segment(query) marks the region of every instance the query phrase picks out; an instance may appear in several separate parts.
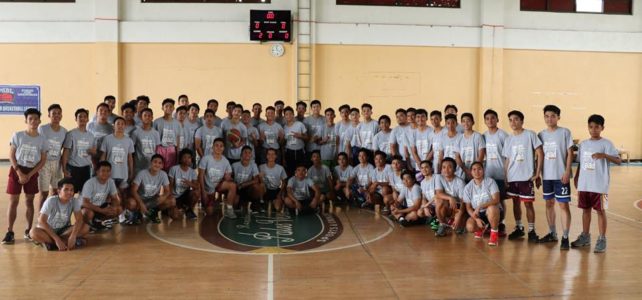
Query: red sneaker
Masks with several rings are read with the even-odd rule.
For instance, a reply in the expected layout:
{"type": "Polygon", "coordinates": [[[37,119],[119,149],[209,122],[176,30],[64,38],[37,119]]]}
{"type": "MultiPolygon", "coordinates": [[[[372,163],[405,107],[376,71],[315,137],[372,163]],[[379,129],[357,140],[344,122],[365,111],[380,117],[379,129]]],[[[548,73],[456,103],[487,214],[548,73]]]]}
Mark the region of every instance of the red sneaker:
{"type": "Polygon", "coordinates": [[[474,238],[477,239],[482,239],[483,235],[483,230],[479,230],[474,233],[474,238]]]}
{"type": "Polygon", "coordinates": [[[498,240],[499,236],[498,232],[494,231],[491,231],[490,238],[489,242],[488,243],[489,246],[497,246],[498,244],[498,240]]]}

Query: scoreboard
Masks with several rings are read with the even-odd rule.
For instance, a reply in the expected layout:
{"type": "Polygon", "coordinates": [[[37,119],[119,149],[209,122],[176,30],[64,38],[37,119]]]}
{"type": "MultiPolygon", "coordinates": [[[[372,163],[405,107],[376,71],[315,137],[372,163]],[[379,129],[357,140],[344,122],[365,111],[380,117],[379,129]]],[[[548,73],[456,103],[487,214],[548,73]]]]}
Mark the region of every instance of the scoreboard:
{"type": "Polygon", "coordinates": [[[279,41],[290,42],[292,34],[291,29],[291,10],[250,10],[250,40],[255,41],[279,41]]]}

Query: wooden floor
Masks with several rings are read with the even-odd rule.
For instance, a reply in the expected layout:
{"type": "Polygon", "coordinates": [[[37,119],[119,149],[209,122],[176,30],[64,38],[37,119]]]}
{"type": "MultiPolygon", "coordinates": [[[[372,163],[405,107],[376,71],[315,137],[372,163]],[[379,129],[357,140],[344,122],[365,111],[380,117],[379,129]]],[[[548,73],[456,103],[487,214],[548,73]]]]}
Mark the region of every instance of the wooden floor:
{"type": "MultiPolygon", "coordinates": [[[[21,233],[24,228],[24,207],[20,206],[16,230],[17,244],[0,246],[0,298],[81,299],[119,298],[248,299],[415,299],[456,298],[460,299],[499,298],[642,299],[642,213],[633,203],[642,198],[642,166],[613,167],[608,228],[608,251],[604,254],[594,254],[590,248],[560,252],[558,245],[535,245],[522,241],[501,240],[498,248],[489,248],[485,242],[474,241],[472,234],[436,239],[431,231],[424,226],[401,228],[371,213],[353,209],[337,214],[343,225],[342,236],[324,246],[294,255],[273,253],[237,252],[217,247],[206,242],[198,235],[200,225],[189,222],[131,227],[116,226],[111,232],[89,236],[89,247],[68,253],[48,252],[22,240],[21,233]]],[[[542,200],[536,204],[537,228],[540,234],[547,233],[542,200]]],[[[571,236],[575,238],[581,227],[581,211],[573,206],[571,236]]],[[[0,209],[0,223],[6,224],[6,194],[0,209]]],[[[513,227],[513,218],[510,214],[507,220],[508,229],[513,227]]],[[[7,174],[7,165],[0,167],[0,174],[7,174]]],[[[4,192],[7,183],[3,179],[0,188],[4,192]]],[[[595,215],[591,231],[596,232],[595,215]]]]}

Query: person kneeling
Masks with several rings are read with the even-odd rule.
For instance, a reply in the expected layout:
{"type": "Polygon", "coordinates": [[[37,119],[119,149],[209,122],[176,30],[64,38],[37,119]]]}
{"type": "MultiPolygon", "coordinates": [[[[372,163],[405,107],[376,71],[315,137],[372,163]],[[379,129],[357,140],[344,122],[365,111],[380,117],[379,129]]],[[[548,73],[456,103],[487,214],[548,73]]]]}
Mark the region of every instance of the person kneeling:
{"type": "Polygon", "coordinates": [[[86,244],[86,241],[82,238],[89,233],[89,226],[84,223],[81,211],[81,203],[80,199],[74,198],[74,181],[70,178],[64,178],[58,182],[57,186],[59,191],[58,195],[52,196],[47,199],[43,205],[38,218],[37,226],[31,229],[30,235],[34,241],[40,243],[48,250],[58,250],[62,251],[71,250],[86,244]],[[71,218],[72,212],[76,221],[72,227],[71,223],[71,218]]]}
{"type": "Polygon", "coordinates": [[[394,202],[394,204],[391,209],[391,213],[398,221],[402,226],[406,226],[418,220],[418,211],[422,201],[421,189],[416,183],[416,178],[414,172],[404,171],[402,174],[404,185],[394,202]]]}
{"type": "Polygon", "coordinates": [[[157,154],[152,156],[150,168],[139,172],[132,183],[128,210],[138,212],[136,219],[132,220],[127,224],[134,224],[140,222],[140,218],[141,214],[145,214],[149,221],[156,224],[162,222],[158,216],[158,212],[165,209],[169,209],[169,216],[174,220],[178,218],[178,211],[176,208],[176,201],[170,190],[168,177],[163,168],[164,159],[161,155],[157,154]]]}
{"type": "Polygon", "coordinates": [[[259,171],[257,166],[252,157],[253,149],[249,146],[243,146],[241,156],[241,161],[232,164],[232,168],[234,175],[234,179],[238,189],[237,195],[238,195],[240,201],[244,203],[251,203],[251,209],[247,212],[253,211],[257,211],[260,209],[259,205],[259,201],[265,193],[264,185],[261,184],[259,177],[259,171]]]}
{"type": "Polygon", "coordinates": [[[492,178],[485,177],[484,168],[481,162],[474,162],[471,166],[471,171],[473,179],[468,183],[464,189],[463,201],[466,205],[466,210],[471,217],[467,220],[466,228],[470,232],[474,232],[475,239],[481,239],[486,228],[490,225],[491,230],[490,239],[488,243],[491,246],[498,246],[498,228],[500,217],[501,206],[498,186],[492,178]]]}
{"type": "Polygon", "coordinates": [[[106,161],[100,161],[97,165],[96,172],[96,176],[90,179],[84,184],[81,195],[82,203],[82,211],[86,225],[88,224],[93,232],[103,231],[111,228],[111,220],[117,217],[122,211],[118,188],[116,186],[115,182],[111,177],[111,164],[106,161]]]}
{"type": "Polygon", "coordinates": [[[297,215],[299,212],[308,213],[315,211],[320,203],[320,189],[315,185],[311,179],[307,178],[307,170],[305,164],[299,164],[295,170],[295,175],[289,179],[287,187],[287,196],[285,200],[285,205],[291,209],[295,209],[297,215]],[[310,190],[315,194],[311,194],[310,190]]]}
{"type": "Polygon", "coordinates": [[[195,205],[200,201],[200,184],[199,186],[197,171],[191,167],[194,153],[189,149],[182,149],[179,154],[179,165],[171,167],[168,175],[170,182],[170,188],[176,200],[176,207],[184,210],[186,219],[191,220],[197,219],[197,216],[194,210],[195,205]]]}

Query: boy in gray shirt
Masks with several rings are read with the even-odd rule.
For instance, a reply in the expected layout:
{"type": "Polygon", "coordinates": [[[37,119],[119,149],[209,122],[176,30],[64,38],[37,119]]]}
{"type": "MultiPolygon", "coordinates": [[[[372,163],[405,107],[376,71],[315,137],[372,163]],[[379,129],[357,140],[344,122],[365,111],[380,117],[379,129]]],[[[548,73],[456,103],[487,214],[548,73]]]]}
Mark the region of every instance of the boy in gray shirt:
{"type": "Polygon", "coordinates": [[[82,211],[85,223],[92,227],[94,231],[101,231],[109,227],[104,227],[102,221],[117,217],[122,212],[121,203],[117,187],[114,181],[111,177],[111,164],[106,161],[100,161],[97,166],[95,178],[94,176],[84,184],[81,195],[82,207],[82,211]]]}
{"type": "Polygon", "coordinates": [[[152,110],[146,107],[141,114],[141,125],[132,134],[131,138],[134,144],[136,154],[135,155],[135,174],[145,169],[148,169],[152,157],[155,153],[157,146],[161,145],[160,134],[152,126],[153,114],[152,110]]]}
{"type": "MultiPolygon", "coordinates": [[[[502,207],[506,207],[505,203],[506,195],[506,191],[504,161],[502,154],[505,141],[508,135],[505,131],[497,127],[498,120],[498,116],[497,112],[491,109],[487,109],[484,114],[484,121],[488,129],[483,135],[486,145],[485,166],[484,171],[486,176],[494,179],[498,187],[500,194],[500,200],[502,207]]],[[[501,210],[500,213],[499,236],[506,236],[504,223],[505,217],[505,210],[501,210]]]]}
{"type": "Polygon", "coordinates": [[[583,141],[579,145],[577,161],[579,162],[575,177],[575,185],[578,191],[578,207],[583,210],[583,226],[582,233],[578,236],[577,240],[571,243],[572,248],[590,246],[591,241],[589,232],[591,217],[591,209],[595,210],[598,216],[598,224],[599,234],[594,251],[596,253],[602,253],[606,251],[606,215],[605,211],[608,207],[608,200],[607,196],[610,182],[610,178],[609,163],[621,164],[621,160],[618,152],[611,141],[600,136],[604,128],[604,118],[599,115],[591,115],[588,120],[588,127],[591,138],[583,141]]]}
{"type": "Polygon", "coordinates": [[[162,170],[163,164],[163,159],[161,155],[155,154],[152,158],[150,168],[139,172],[132,182],[129,201],[128,205],[128,209],[138,213],[134,219],[127,220],[125,224],[136,224],[140,219],[140,214],[145,214],[150,222],[157,224],[161,222],[158,216],[158,212],[168,208],[170,217],[175,220],[179,217],[176,208],[176,201],[170,190],[168,175],[162,170]]]}
{"type": "Polygon", "coordinates": [[[160,136],[161,144],[155,151],[160,154],[163,158],[165,165],[163,166],[163,170],[168,171],[170,167],[176,164],[179,147],[183,133],[183,129],[178,121],[171,116],[174,109],[175,100],[168,98],[162,101],[163,117],[154,120],[153,126],[155,130],[157,130],[160,136]]]}
{"type": "Polygon", "coordinates": [[[234,219],[236,218],[232,207],[238,203],[237,190],[237,186],[233,180],[232,175],[232,170],[228,160],[223,155],[225,147],[225,141],[221,138],[217,138],[213,144],[213,151],[212,155],[205,156],[200,160],[198,173],[199,183],[201,190],[201,199],[208,215],[213,214],[214,210],[215,193],[223,194],[227,194],[226,200],[226,207],[224,215],[229,218],[234,219]]]}
{"type": "Polygon", "coordinates": [[[204,116],[204,120],[205,124],[201,127],[196,130],[195,137],[195,145],[196,151],[199,157],[204,157],[212,154],[213,141],[217,138],[222,137],[222,130],[214,125],[214,113],[211,109],[206,109],[204,116]]]}
{"type": "Polygon", "coordinates": [[[280,124],[275,121],[276,112],[274,107],[270,106],[266,108],[266,121],[261,123],[258,125],[259,137],[259,142],[261,145],[261,150],[259,156],[261,163],[267,163],[267,149],[275,149],[277,153],[277,163],[281,161],[281,153],[280,144],[282,144],[284,137],[284,133],[283,128],[280,124]]]}
{"type": "Polygon", "coordinates": [[[96,155],[96,140],[93,134],[87,131],[86,127],[88,119],[88,111],[82,108],[75,111],[75,117],[78,127],[68,132],[65,139],[63,146],[64,147],[61,162],[63,166],[63,171],[64,177],[73,178],[75,192],[81,192],[84,183],[91,177],[92,156],[96,155]]]}
{"type": "Polygon", "coordinates": [[[48,115],[51,121],[49,124],[39,126],[38,133],[47,139],[49,147],[47,154],[47,161],[39,173],[38,182],[40,193],[40,209],[51,191],[52,195],[57,193],[57,183],[62,177],[61,157],[62,147],[66,136],[67,130],[59,124],[62,118],[62,108],[57,104],[51,104],[48,109],[48,115]]]}
{"type": "Polygon", "coordinates": [[[133,177],[134,168],[133,167],[133,161],[134,145],[130,138],[124,135],[125,122],[122,117],[117,117],[115,121],[115,133],[105,137],[100,148],[101,156],[100,160],[102,161],[106,160],[112,162],[112,169],[111,176],[114,180],[118,188],[123,192],[133,177]]]}
{"type": "Polygon", "coordinates": [[[305,164],[300,164],[296,166],[295,175],[290,178],[287,185],[287,196],[284,203],[291,209],[295,209],[297,215],[300,212],[309,213],[315,210],[320,203],[321,192],[311,179],[307,178],[307,170],[305,164]]]}

